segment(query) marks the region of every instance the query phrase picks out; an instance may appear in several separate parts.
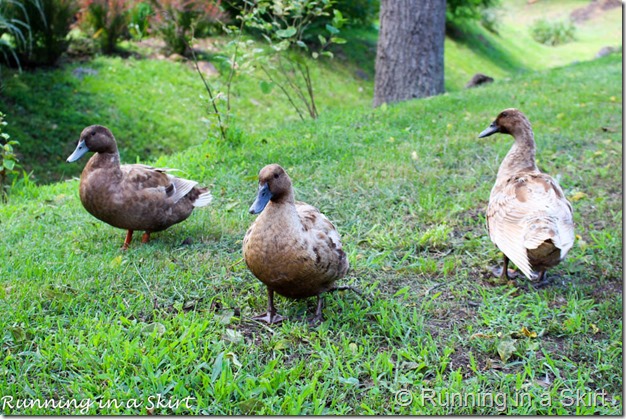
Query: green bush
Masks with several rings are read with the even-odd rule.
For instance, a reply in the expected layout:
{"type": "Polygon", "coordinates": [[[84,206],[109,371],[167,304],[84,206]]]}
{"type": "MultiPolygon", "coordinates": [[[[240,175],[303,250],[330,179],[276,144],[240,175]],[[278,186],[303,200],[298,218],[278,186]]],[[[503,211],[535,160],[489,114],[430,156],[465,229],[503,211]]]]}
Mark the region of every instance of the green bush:
{"type": "Polygon", "coordinates": [[[448,26],[460,24],[465,20],[481,20],[483,11],[490,8],[494,8],[499,6],[501,0],[447,0],[446,5],[446,22],[448,26]]]}
{"type": "MultiPolygon", "coordinates": [[[[260,86],[263,93],[270,93],[274,85],[280,89],[299,116],[304,119],[304,108],[313,120],[319,115],[315,102],[314,90],[309,63],[304,57],[303,52],[316,60],[321,57],[333,58],[333,53],[327,49],[331,44],[344,44],[346,40],[338,36],[340,29],[346,22],[340,11],[332,8],[332,3],[322,0],[286,0],[278,4],[270,0],[258,0],[254,6],[243,13],[239,17],[247,29],[258,31],[267,42],[269,47],[265,50],[253,48],[245,53],[266,75],[260,86]],[[316,39],[305,42],[313,25],[321,19],[328,20],[323,33],[318,33],[316,39]]],[[[242,43],[241,48],[246,50],[246,43],[242,43]]]]}
{"type": "Polygon", "coordinates": [[[168,49],[171,52],[183,55],[188,54],[187,47],[190,43],[193,32],[200,33],[206,32],[208,26],[226,18],[226,14],[220,9],[220,0],[153,0],[151,2],[154,12],[153,20],[151,24],[152,30],[164,40],[168,49]]]}
{"type": "Polygon", "coordinates": [[[4,120],[5,116],[1,111],[0,113],[0,186],[2,187],[2,191],[1,195],[3,200],[6,200],[8,194],[8,190],[10,186],[8,181],[14,178],[19,173],[18,169],[20,168],[19,161],[15,153],[14,146],[19,144],[17,141],[11,140],[9,135],[3,131],[3,127],[8,123],[4,120]]]}
{"type": "Polygon", "coordinates": [[[498,29],[499,23],[499,9],[494,7],[490,7],[481,11],[480,24],[491,33],[497,34],[499,33],[498,29]]]}
{"type": "Polygon", "coordinates": [[[539,19],[532,24],[530,31],[532,38],[539,43],[551,46],[557,46],[574,40],[576,29],[573,23],[569,20],[559,21],[550,21],[546,19],[539,19]]]}
{"type": "Polygon", "coordinates": [[[140,40],[148,34],[149,29],[150,19],[154,12],[149,3],[143,2],[137,2],[130,10],[130,15],[129,32],[132,38],[136,40],[140,40]]]}
{"type": "Polygon", "coordinates": [[[114,52],[117,43],[120,38],[127,36],[129,27],[131,2],[120,0],[82,0],[79,21],[79,26],[87,33],[99,41],[101,50],[106,54],[110,54],[114,52]]]}
{"type": "MultiPolygon", "coordinates": [[[[345,20],[345,27],[369,27],[377,20],[380,6],[380,0],[337,0],[332,3],[332,8],[341,14],[345,20]]],[[[326,24],[332,24],[332,15],[328,16],[320,16],[307,27],[307,31],[304,37],[306,41],[317,39],[318,35],[324,35],[326,24]]],[[[251,4],[250,0],[230,0],[224,2],[224,9],[229,15],[233,19],[241,15],[247,4],[249,9],[251,4]]],[[[258,6],[258,0],[253,3],[258,6]]],[[[302,3],[311,3],[311,0],[302,3]]],[[[327,2],[330,7],[330,2],[327,2]]]]}
{"type": "Polygon", "coordinates": [[[22,3],[31,30],[32,42],[32,49],[24,44],[16,44],[16,51],[21,62],[31,66],[52,65],[56,63],[58,59],[67,49],[69,44],[68,35],[72,23],[78,10],[77,0],[40,0],[38,1],[26,1],[22,3]]]}
{"type": "MultiPolygon", "coordinates": [[[[14,65],[21,66],[15,50],[17,46],[25,50],[30,50],[32,44],[32,40],[30,26],[28,22],[28,16],[24,7],[23,3],[15,0],[8,0],[4,1],[0,1],[0,53],[2,58],[2,62],[8,65],[14,65]]],[[[33,2],[41,7],[40,0],[33,0],[33,2]]]]}

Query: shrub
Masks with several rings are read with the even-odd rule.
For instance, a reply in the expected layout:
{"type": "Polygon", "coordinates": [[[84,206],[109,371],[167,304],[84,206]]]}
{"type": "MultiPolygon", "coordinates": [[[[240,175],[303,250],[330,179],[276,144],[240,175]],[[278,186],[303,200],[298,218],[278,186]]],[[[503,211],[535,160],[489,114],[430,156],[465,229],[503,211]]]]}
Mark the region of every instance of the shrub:
{"type": "Polygon", "coordinates": [[[498,30],[500,17],[499,16],[499,9],[492,7],[485,9],[481,11],[480,24],[486,29],[494,34],[498,34],[499,32],[498,30]]]}
{"type": "MultiPolygon", "coordinates": [[[[342,14],[346,21],[346,26],[359,27],[366,27],[372,25],[378,17],[380,5],[380,0],[337,0],[331,3],[333,8],[342,14]]],[[[252,2],[249,0],[226,0],[224,3],[224,9],[234,18],[241,15],[247,4],[258,3],[258,1],[252,2]]],[[[332,16],[320,16],[312,23],[307,32],[314,38],[324,30],[326,24],[331,24],[332,16]]]]}
{"type": "Polygon", "coordinates": [[[31,29],[32,49],[23,44],[16,46],[16,51],[20,59],[24,63],[32,66],[49,65],[55,64],[60,56],[67,50],[69,44],[68,35],[72,23],[78,10],[78,3],[74,0],[39,0],[37,1],[26,1],[22,3],[31,29]]]}
{"type": "Polygon", "coordinates": [[[4,120],[5,116],[1,111],[0,113],[0,184],[2,187],[2,199],[7,200],[9,186],[8,181],[16,176],[19,172],[19,160],[16,155],[13,147],[18,144],[18,141],[10,140],[10,136],[7,133],[3,132],[3,128],[8,123],[4,120]]]}
{"type": "Polygon", "coordinates": [[[555,46],[569,42],[574,40],[576,28],[572,22],[568,20],[560,21],[551,21],[542,18],[533,23],[530,28],[530,32],[533,39],[539,43],[551,46],[555,46]]]}
{"type": "MultiPolygon", "coordinates": [[[[285,0],[279,3],[268,0],[258,0],[253,7],[243,12],[239,17],[246,27],[260,32],[269,45],[265,51],[255,48],[247,54],[263,72],[267,80],[263,80],[260,86],[263,92],[269,93],[274,86],[278,87],[301,118],[304,119],[304,108],[312,119],[319,117],[315,102],[313,82],[308,62],[302,54],[307,52],[314,60],[324,56],[332,58],[334,54],[326,49],[332,44],[342,44],[346,41],[338,36],[341,27],[345,24],[345,19],[339,11],[332,8],[332,3],[324,0],[285,0]],[[318,32],[316,39],[311,39],[309,31],[321,19],[329,19],[329,23],[325,25],[323,34],[318,32]],[[309,41],[305,43],[307,36],[309,41]]],[[[242,49],[247,48],[244,42],[242,49]]]]}
{"type": "Polygon", "coordinates": [[[165,42],[168,49],[172,52],[184,55],[188,53],[187,48],[191,40],[192,32],[202,32],[210,25],[225,19],[226,15],[220,8],[220,0],[152,0],[151,4],[154,11],[154,15],[152,23],[152,28],[165,42]]]}
{"type": "MultiPolygon", "coordinates": [[[[6,1],[0,1],[0,52],[4,63],[8,65],[14,64],[20,66],[19,59],[15,50],[19,46],[21,49],[30,51],[32,44],[31,32],[27,13],[22,2],[14,0],[8,0],[6,1]]],[[[35,0],[35,3],[41,7],[39,0],[35,0]]]]}
{"type": "Polygon", "coordinates": [[[493,9],[499,6],[501,0],[447,0],[446,5],[446,30],[449,35],[454,35],[460,26],[463,26],[464,21],[484,21],[485,16],[484,16],[483,12],[488,9],[493,9]]]}
{"type": "Polygon", "coordinates": [[[446,21],[449,22],[457,22],[456,21],[469,19],[473,20],[477,20],[481,18],[481,13],[484,9],[498,7],[501,0],[447,0],[446,5],[446,21]]]}
{"type": "MultiPolygon", "coordinates": [[[[346,20],[346,26],[362,26],[366,27],[372,25],[378,17],[380,6],[380,0],[338,0],[333,4],[333,8],[341,13],[346,20]]],[[[330,19],[329,21],[324,23],[330,23],[330,19]]]]}
{"type": "Polygon", "coordinates": [[[148,33],[149,29],[150,19],[153,14],[153,10],[149,3],[143,2],[137,2],[130,10],[130,15],[129,32],[132,38],[136,40],[139,40],[145,37],[148,33]]]}
{"type": "Polygon", "coordinates": [[[113,53],[119,39],[128,34],[130,19],[130,12],[131,6],[130,2],[122,0],[82,0],[79,21],[79,26],[86,32],[99,41],[102,52],[109,54],[113,53]]]}

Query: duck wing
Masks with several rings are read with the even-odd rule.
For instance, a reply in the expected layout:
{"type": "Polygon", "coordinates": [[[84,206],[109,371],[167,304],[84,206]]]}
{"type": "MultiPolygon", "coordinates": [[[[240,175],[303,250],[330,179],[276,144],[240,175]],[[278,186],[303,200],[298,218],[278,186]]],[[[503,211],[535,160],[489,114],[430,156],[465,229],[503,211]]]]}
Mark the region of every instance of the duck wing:
{"type": "Polygon", "coordinates": [[[166,172],[175,170],[177,169],[162,169],[140,164],[121,165],[125,186],[136,190],[138,192],[152,195],[154,194],[161,195],[165,198],[171,198],[175,204],[183,197],[189,193],[197,184],[197,182],[176,177],[166,172]]]}
{"type": "Polygon", "coordinates": [[[348,270],[349,266],[348,260],[345,253],[342,249],[342,245],[339,233],[333,224],[329,221],[327,217],[316,208],[308,204],[300,202],[296,202],[296,209],[301,222],[304,233],[308,235],[314,243],[314,250],[316,258],[316,265],[324,266],[328,275],[338,278],[346,274],[348,270]]]}
{"type": "Polygon", "coordinates": [[[527,251],[538,247],[547,240],[551,240],[553,244],[561,250],[561,260],[572,246],[574,241],[574,236],[572,210],[570,203],[565,199],[563,192],[558,183],[549,176],[542,173],[522,173],[511,177],[505,181],[497,182],[491,193],[487,214],[487,221],[490,238],[507,257],[529,278],[533,277],[527,251]]]}
{"type": "Polygon", "coordinates": [[[296,209],[305,231],[311,231],[320,232],[327,236],[332,243],[332,247],[341,250],[342,246],[339,234],[333,224],[329,221],[327,217],[316,208],[311,205],[301,202],[296,202],[296,209]]]}

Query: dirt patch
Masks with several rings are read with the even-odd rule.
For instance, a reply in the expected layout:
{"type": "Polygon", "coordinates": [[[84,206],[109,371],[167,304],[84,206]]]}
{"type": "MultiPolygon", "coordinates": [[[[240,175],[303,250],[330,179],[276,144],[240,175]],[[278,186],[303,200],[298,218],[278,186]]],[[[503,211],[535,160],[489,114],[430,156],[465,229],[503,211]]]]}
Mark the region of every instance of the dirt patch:
{"type": "Polygon", "coordinates": [[[572,19],[574,23],[579,24],[591,19],[603,13],[604,11],[619,7],[621,6],[621,0],[596,0],[591,2],[586,6],[582,7],[575,10],[570,14],[570,18],[572,19]]]}
{"type": "Polygon", "coordinates": [[[607,296],[611,297],[623,294],[623,281],[618,281],[616,282],[608,282],[604,284],[596,285],[594,289],[593,295],[599,297],[607,298],[607,296]]]}

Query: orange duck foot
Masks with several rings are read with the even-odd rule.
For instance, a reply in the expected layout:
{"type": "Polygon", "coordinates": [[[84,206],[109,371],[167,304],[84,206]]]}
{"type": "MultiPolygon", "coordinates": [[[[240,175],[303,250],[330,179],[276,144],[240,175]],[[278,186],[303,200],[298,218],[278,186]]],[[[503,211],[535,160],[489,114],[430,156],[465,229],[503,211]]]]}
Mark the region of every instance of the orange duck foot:
{"type": "Polygon", "coordinates": [[[127,233],[125,240],[122,247],[120,248],[123,250],[127,250],[132,240],[133,232],[133,230],[128,230],[127,233]]]}

